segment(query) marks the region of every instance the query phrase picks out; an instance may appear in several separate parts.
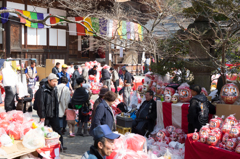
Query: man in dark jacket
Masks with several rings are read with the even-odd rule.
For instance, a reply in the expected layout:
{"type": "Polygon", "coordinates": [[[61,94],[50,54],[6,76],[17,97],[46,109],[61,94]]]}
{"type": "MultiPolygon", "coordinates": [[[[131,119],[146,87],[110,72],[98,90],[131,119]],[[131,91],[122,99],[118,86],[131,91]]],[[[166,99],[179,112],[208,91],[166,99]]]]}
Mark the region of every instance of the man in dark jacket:
{"type": "Polygon", "coordinates": [[[202,126],[206,125],[207,122],[208,124],[208,120],[209,114],[214,114],[216,113],[215,108],[210,102],[208,102],[207,98],[205,95],[201,94],[201,86],[197,85],[191,85],[190,87],[192,96],[193,96],[191,100],[190,99],[190,104],[188,112],[188,133],[193,133],[196,128],[198,132],[202,126]]]}
{"type": "Polygon", "coordinates": [[[109,125],[100,125],[94,129],[93,132],[94,141],[94,145],[90,147],[90,151],[85,152],[82,158],[83,159],[104,159],[106,155],[107,156],[110,156],[113,151],[114,147],[114,139],[116,139],[120,137],[120,135],[118,134],[113,133],[109,127],[107,126],[109,125]]]}
{"type": "Polygon", "coordinates": [[[110,92],[111,90],[111,81],[110,80],[111,74],[107,69],[106,67],[103,67],[102,71],[102,75],[103,85],[106,85],[108,88],[110,92]]]}
{"type": "Polygon", "coordinates": [[[98,66],[96,65],[95,64],[93,68],[89,70],[88,75],[92,75],[96,76],[97,72],[97,70],[98,66]]]}
{"type": "Polygon", "coordinates": [[[44,122],[44,125],[52,127],[53,131],[57,132],[60,136],[60,140],[62,145],[63,150],[65,150],[68,148],[64,147],[63,146],[63,139],[60,126],[59,123],[59,111],[58,94],[56,86],[58,82],[58,78],[55,74],[51,73],[50,74],[48,77],[48,81],[38,90],[40,92],[35,96],[36,100],[40,103],[37,103],[37,113],[40,118],[41,122],[44,122]]]}
{"type": "Polygon", "coordinates": [[[60,63],[58,62],[55,64],[57,65],[52,68],[52,73],[53,73],[57,75],[59,72],[60,63]]]}
{"type": "Polygon", "coordinates": [[[74,71],[72,75],[72,88],[75,89],[75,87],[79,86],[78,85],[76,81],[80,76],[80,74],[78,70],[78,66],[76,64],[74,67],[74,71]]]}
{"type": "Polygon", "coordinates": [[[156,103],[153,99],[154,92],[150,90],[151,91],[147,91],[145,95],[146,99],[142,104],[136,115],[136,119],[133,121],[132,126],[132,131],[133,133],[137,133],[144,136],[146,132],[145,131],[146,128],[148,131],[148,133],[150,133],[152,132],[155,125],[157,116],[156,109],[156,103]]]}

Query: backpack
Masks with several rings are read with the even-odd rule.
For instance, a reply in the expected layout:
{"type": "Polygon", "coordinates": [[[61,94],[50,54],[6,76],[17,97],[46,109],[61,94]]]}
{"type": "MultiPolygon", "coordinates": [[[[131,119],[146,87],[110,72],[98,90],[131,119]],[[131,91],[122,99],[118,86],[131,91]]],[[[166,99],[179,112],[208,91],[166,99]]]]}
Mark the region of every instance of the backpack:
{"type": "Polygon", "coordinates": [[[38,97],[41,92],[40,91],[40,87],[36,92],[34,96],[35,101],[34,99],[33,109],[37,111],[38,109],[39,100],[38,97]]]}
{"type": "Polygon", "coordinates": [[[126,104],[122,102],[118,104],[117,107],[119,109],[123,112],[126,112],[124,113],[128,112],[128,108],[126,104]]]}

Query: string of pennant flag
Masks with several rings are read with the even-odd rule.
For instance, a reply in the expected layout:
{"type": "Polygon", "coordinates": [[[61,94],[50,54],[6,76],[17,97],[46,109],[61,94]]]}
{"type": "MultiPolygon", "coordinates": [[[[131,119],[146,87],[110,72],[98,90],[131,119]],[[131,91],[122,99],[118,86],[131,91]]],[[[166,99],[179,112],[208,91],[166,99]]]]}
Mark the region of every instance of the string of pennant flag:
{"type": "MultiPolygon", "coordinates": [[[[69,34],[71,35],[86,36],[84,35],[92,36],[96,36],[90,31],[93,31],[93,28],[97,33],[110,37],[116,36],[114,35],[117,34],[123,39],[135,40],[138,41],[138,40],[142,41],[143,39],[143,27],[140,25],[136,23],[124,21],[112,20],[103,18],[89,17],[67,17],[68,20],[76,21],[80,21],[84,20],[85,21],[81,23],[88,28],[88,30],[83,27],[82,25],[75,23],[68,23],[69,27],[69,34]]],[[[30,19],[41,20],[45,19],[48,16],[52,14],[50,14],[38,13],[29,11],[14,9],[17,11],[30,18],[30,19]]],[[[35,23],[31,22],[20,16],[16,14],[10,13],[10,15],[19,17],[21,23],[25,24],[25,26],[35,28],[50,28],[50,26],[47,26],[40,23],[35,23]]],[[[55,17],[51,17],[47,19],[46,23],[49,24],[54,24],[58,23],[63,22],[66,17],[63,17],[63,19],[55,17]]],[[[2,19],[2,23],[6,23],[7,19],[8,19],[9,13],[2,13],[1,15],[2,19]]],[[[1,8],[4,9],[6,8],[1,8]]]]}

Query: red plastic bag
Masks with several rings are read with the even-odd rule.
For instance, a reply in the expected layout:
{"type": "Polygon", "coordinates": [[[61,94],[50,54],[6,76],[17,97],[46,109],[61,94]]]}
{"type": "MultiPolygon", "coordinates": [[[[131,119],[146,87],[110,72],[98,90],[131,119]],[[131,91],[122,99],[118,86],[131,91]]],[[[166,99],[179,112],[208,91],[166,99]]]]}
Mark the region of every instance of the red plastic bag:
{"type": "Polygon", "coordinates": [[[229,115],[227,118],[226,118],[224,122],[227,123],[228,123],[232,126],[239,124],[238,123],[237,119],[235,118],[234,114],[229,115]]]}
{"type": "Polygon", "coordinates": [[[229,133],[225,133],[223,136],[222,141],[223,144],[226,144],[229,138],[229,133]]]}
{"type": "Polygon", "coordinates": [[[3,128],[8,134],[8,126],[11,124],[9,122],[5,121],[0,121],[0,128],[3,128]]]}
{"type": "Polygon", "coordinates": [[[231,129],[231,127],[232,127],[230,123],[225,123],[224,125],[223,123],[222,129],[221,129],[223,133],[229,133],[231,129]]]}
{"type": "Polygon", "coordinates": [[[197,131],[197,129],[195,129],[195,132],[193,134],[192,139],[195,141],[199,140],[199,135],[197,131]]]}
{"type": "Polygon", "coordinates": [[[6,134],[6,132],[4,128],[0,128],[0,137],[4,134],[6,134]]]}
{"type": "Polygon", "coordinates": [[[14,110],[7,113],[7,119],[10,121],[14,121],[17,122],[15,121],[22,123],[24,119],[23,112],[22,111],[18,111],[14,110]]]}
{"type": "Polygon", "coordinates": [[[126,136],[127,149],[129,149],[135,151],[142,151],[143,149],[144,144],[146,141],[145,137],[141,136],[142,135],[134,134],[131,133],[126,136]]]}
{"type": "Polygon", "coordinates": [[[207,125],[202,127],[199,132],[200,137],[205,135],[209,136],[208,135],[211,131],[208,124],[207,125]]]}
{"type": "Polygon", "coordinates": [[[16,140],[20,140],[23,135],[22,126],[20,123],[11,123],[9,127],[9,136],[12,137],[16,140]]]}
{"type": "Polygon", "coordinates": [[[0,118],[1,120],[5,120],[7,117],[7,113],[5,112],[1,112],[0,114],[0,118]]]}

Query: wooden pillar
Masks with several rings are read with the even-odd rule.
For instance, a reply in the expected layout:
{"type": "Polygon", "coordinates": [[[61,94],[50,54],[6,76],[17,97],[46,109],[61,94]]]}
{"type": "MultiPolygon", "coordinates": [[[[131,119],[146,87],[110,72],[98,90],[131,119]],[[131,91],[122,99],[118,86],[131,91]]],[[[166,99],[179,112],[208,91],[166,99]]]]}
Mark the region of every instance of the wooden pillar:
{"type": "MultiPolygon", "coordinates": [[[[49,57],[49,28],[47,28],[47,52],[48,50],[46,59],[49,59],[50,55],[49,57]]],[[[47,13],[49,13],[49,7],[47,10],[47,13]]],[[[46,65],[46,60],[45,63],[46,65]]]]}
{"type": "MultiPolygon", "coordinates": [[[[6,53],[6,31],[7,27],[6,23],[2,25],[2,29],[3,27],[4,31],[2,31],[3,35],[2,39],[3,37],[2,41],[4,42],[2,42],[4,55],[4,59],[6,59],[7,58],[6,53]]],[[[6,0],[3,0],[2,3],[2,7],[6,7],[6,0]]]]}
{"type": "MultiPolygon", "coordinates": [[[[28,35],[27,30],[27,26],[24,26],[24,47],[27,52],[27,33],[28,35]]],[[[27,59],[28,57],[28,55],[26,51],[24,57],[25,58],[27,59]]],[[[26,1],[24,1],[25,3],[25,10],[27,10],[27,5],[26,1]]]]}

